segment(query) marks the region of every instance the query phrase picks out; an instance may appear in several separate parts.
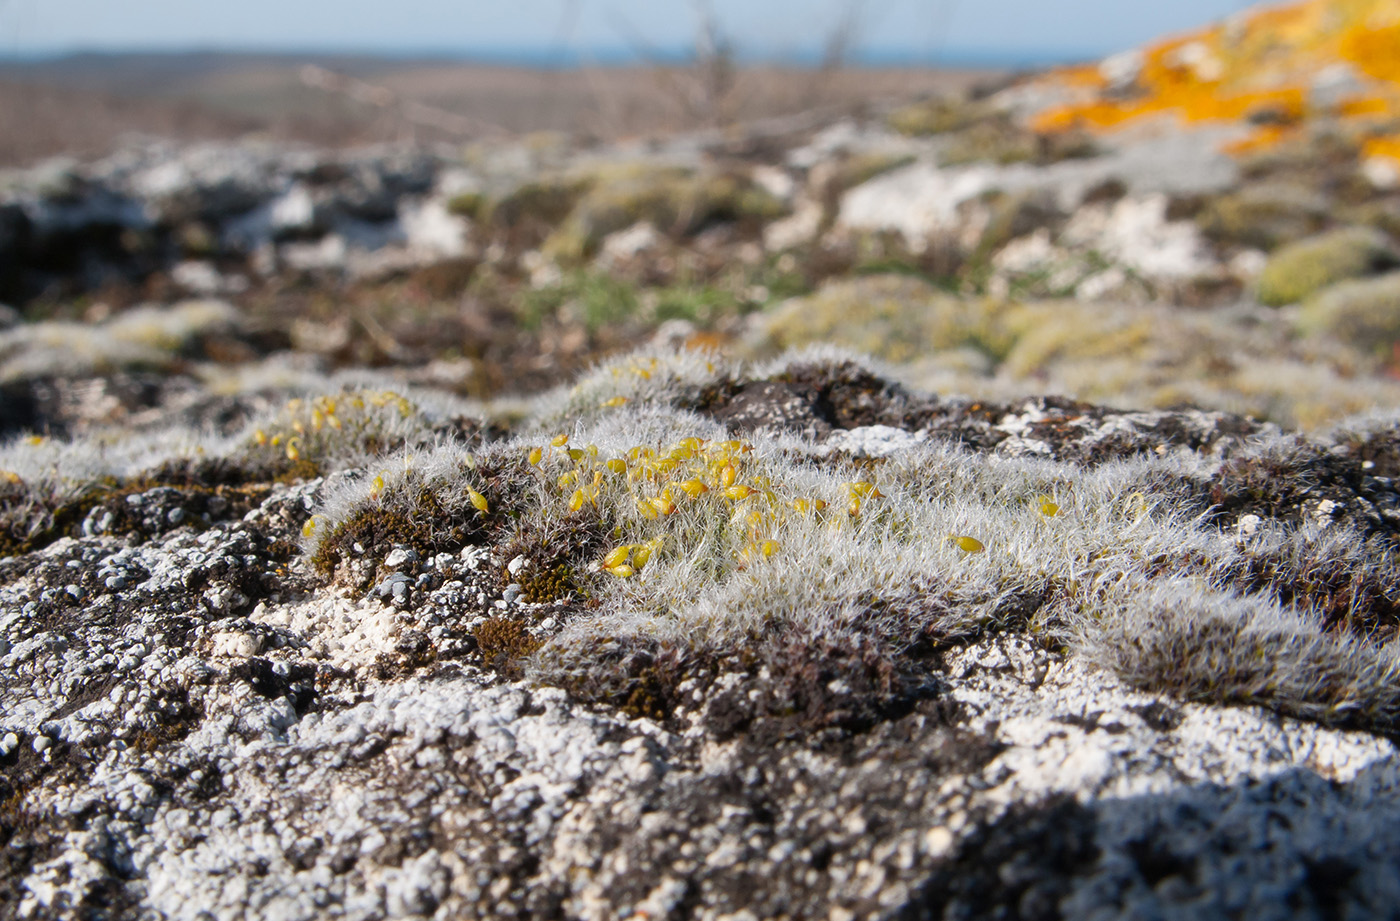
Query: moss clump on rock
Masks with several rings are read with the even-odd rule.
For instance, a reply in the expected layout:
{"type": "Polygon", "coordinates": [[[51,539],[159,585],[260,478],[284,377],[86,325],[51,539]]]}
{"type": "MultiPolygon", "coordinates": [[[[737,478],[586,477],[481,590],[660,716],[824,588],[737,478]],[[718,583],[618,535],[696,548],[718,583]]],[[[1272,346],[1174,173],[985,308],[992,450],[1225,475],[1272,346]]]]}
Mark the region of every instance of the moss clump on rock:
{"type": "Polygon", "coordinates": [[[583,260],[594,255],[606,236],[641,222],[649,222],[666,234],[688,236],[715,222],[765,222],[785,214],[786,206],[743,174],[726,172],[695,172],[679,167],[631,168],[599,173],[588,182],[588,190],[545,244],[546,253],[565,261],[583,260]]]}
{"type": "Polygon", "coordinates": [[[999,321],[1001,309],[995,302],[970,301],[951,296],[916,278],[893,274],[870,276],[830,283],[814,294],[785,303],[766,318],[766,332],[778,347],[794,347],[833,340],[887,361],[906,362],[933,352],[970,346],[997,358],[1002,357],[1015,341],[999,321]]]}
{"type": "Polygon", "coordinates": [[[1262,182],[1252,184],[1214,199],[1196,215],[1197,224],[1205,236],[1222,244],[1251,247],[1270,251],[1283,244],[1304,238],[1322,230],[1328,222],[1330,203],[1326,197],[1309,186],[1290,182],[1262,182]]]}
{"type": "Polygon", "coordinates": [[[891,113],[888,120],[890,127],[903,134],[914,137],[929,136],[963,129],[995,113],[986,103],[969,100],[955,95],[936,97],[910,104],[897,109],[891,113]]]}
{"type": "Polygon", "coordinates": [[[1258,280],[1257,294],[1260,302],[1270,306],[1280,306],[1301,301],[1318,291],[1336,282],[1369,274],[1395,265],[1396,259],[1383,234],[1367,228],[1351,227],[1328,232],[1283,246],[1270,257],[1258,280]]]}
{"type": "Polygon", "coordinates": [[[520,464],[505,460],[480,460],[456,446],[442,448],[419,460],[406,455],[403,460],[381,464],[337,486],[321,511],[307,522],[303,532],[309,565],[323,579],[342,579],[358,591],[367,591],[389,553],[401,548],[414,551],[422,558],[485,543],[519,513],[525,475],[520,464]]]}
{"type": "Polygon", "coordinates": [[[1300,327],[1307,333],[1327,335],[1363,352],[1382,359],[1393,359],[1396,347],[1400,345],[1400,272],[1392,272],[1372,278],[1344,281],[1317,294],[1305,304],[1298,321],[1300,327]]]}
{"type": "Polygon", "coordinates": [[[939,159],[945,167],[987,162],[999,164],[1026,163],[1045,165],[1068,159],[1093,157],[1099,150],[1090,137],[1082,132],[1070,131],[1053,134],[1040,134],[1027,129],[1006,115],[998,115],[977,122],[951,136],[939,159]]]}

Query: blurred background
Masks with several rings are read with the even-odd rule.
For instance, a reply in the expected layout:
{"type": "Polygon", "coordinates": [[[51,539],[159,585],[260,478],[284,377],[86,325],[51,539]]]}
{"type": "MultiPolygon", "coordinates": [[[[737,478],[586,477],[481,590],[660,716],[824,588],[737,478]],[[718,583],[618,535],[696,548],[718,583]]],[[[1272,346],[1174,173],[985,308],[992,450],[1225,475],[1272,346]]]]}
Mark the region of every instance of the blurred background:
{"type": "Polygon", "coordinates": [[[918,388],[983,400],[1049,393],[1130,408],[1209,407],[1314,430],[1354,413],[1400,406],[1400,0],[1308,0],[1251,6],[1232,0],[1127,5],[1119,0],[522,0],[514,5],[416,0],[251,0],[235,5],[176,0],[0,0],[0,386],[18,411],[9,427],[76,432],[86,406],[148,410],[172,386],[228,392],[264,385],[310,393],[336,373],[368,369],[478,398],[534,392],[568,381],[604,356],[644,346],[706,347],[755,361],[813,343],[833,343],[887,362],[892,374],[918,388]]]}
{"type": "Polygon", "coordinates": [[[818,106],[849,106],[966,85],[969,79],[1099,57],[1167,33],[1198,26],[1247,6],[1239,0],[1187,0],[1171,4],[1128,4],[1107,0],[1048,3],[1026,0],[532,0],[511,4],[447,0],[252,0],[236,4],[195,4],[170,0],[0,0],[0,165],[18,165],[59,152],[99,152],[124,131],[185,138],[265,136],[333,145],[396,140],[407,134],[434,140],[555,129],[607,137],[778,114],[818,106]],[[689,85],[698,64],[709,65],[710,87],[689,85]],[[309,65],[327,70],[321,83],[303,71],[309,65]]]}

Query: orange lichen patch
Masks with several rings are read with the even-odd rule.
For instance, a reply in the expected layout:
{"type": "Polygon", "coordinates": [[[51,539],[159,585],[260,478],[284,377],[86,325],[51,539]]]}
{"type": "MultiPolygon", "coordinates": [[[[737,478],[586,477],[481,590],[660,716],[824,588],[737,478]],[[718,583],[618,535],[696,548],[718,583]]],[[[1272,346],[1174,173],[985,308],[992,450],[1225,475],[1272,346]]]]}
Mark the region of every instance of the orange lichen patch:
{"type": "Polygon", "coordinates": [[[1224,152],[1236,156],[1242,156],[1273,148],[1284,138],[1294,133],[1291,129],[1279,126],[1267,126],[1239,139],[1226,143],[1222,148],[1224,152]]]}
{"type": "Polygon", "coordinates": [[[1363,26],[1348,30],[1341,42],[1341,56],[1367,75],[1375,79],[1391,83],[1400,83],[1400,23],[1393,23],[1384,26],[1367,28],[1363,26]]]}
{"type": "Polygon", "coordinates": [[[1392,94],[1387,96],[1377,95],[1358,96],[1346,98],[1338,104],[1337,109],[1338,114],[1345,118],[1356,119],[1362,119],[1370,117],[1389,117],[1396,109],[1397,103],[1396,96],[1392,94]]]}
{"type": "Polygon", "coordinates": [[[1315,116],[1370,120],[1400,117],[1400,4],[1393,0],[1306,0],[1260,9],[1188,35],[1170,38],[1106,62],[1098,68],[1073,67],[1056,72],[1046,78],[1077,100],[1042,111],[1031,123],[1036,131],[1051,133],[1077,128],[1106,132],[1145,115],[1170,115],[1186,123],[1247,121],[1261,126],[1227,148],[1234,153],[1249,153],[1277,144],[1315,116]],[[1328,98],[1316,89],[1330,79],[1358,83],[1351,94],[1328,98]]]}
{"type": "Polygon", "coordinates": [[[1377,158],[1386,158],[1400,163],[1400,136],[1386,136],[1369,139],[1362,147],[1361,154],[1364,159],[1377,158]]]}

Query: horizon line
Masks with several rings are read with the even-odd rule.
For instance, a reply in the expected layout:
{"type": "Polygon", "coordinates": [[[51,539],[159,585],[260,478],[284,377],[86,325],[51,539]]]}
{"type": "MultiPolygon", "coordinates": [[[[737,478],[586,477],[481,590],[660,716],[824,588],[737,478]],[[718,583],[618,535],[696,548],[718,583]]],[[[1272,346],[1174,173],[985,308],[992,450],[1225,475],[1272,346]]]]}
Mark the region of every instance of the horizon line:
{"type": "MultiPolygon", "coordinates": [[[[506,47],[447,48],[426,46],[342,47],[220,45],[212,42],[188,44],[114,47],[79,45],[7,51],[0,48],[0,64],[52,64],[71,59],[110,57],[273,57],[354,58],[375,61],[432,61],[491,64],[546,69],[570,70],[593,66],[620,66],[644,64],[684,64],[694,60],[693,46],[658,47],[641,50],[620,45],[579,49],[534,45],[506,47]]],[[[1096,60],[1108,52],[1084,49],[975,46],[950,47],[936,51],[905,47],[887,46],[856,50],[841,62],[842,67],[872,68],[893,67],[984,67],[990,69],[1040,68],[1096,60]]],[[[740,64],[813,68],[822,65],[824,55],[817,49],[740,51],[735,55],[740,64]]]]}

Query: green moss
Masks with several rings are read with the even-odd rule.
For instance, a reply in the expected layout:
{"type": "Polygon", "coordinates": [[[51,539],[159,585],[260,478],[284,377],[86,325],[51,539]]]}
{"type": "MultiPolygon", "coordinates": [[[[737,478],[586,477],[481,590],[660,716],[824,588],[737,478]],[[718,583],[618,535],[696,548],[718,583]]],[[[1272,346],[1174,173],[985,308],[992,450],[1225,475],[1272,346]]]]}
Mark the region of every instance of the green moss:
{"type": "Polygon", "coordinates": [[[538,330],[546,319],[558,319],[567,323],[580,323],[591,333],[624,324],[636,315],[639,303],[636,289],[627,282],[599,272],[577,271],[568,274],[559,284],[527,291],[521,296],[519,316],[521,323],[527,330],[538,330]]]}
{"type": "Polygon", "coordinates": [[[1400,272],[1394,272],[1372,278],[1343,281],[1317,294],[1305,303],[1298,321],[1301,330],[1312,335],[1324,335],[1337,339],[1358,350],[1384,360],[1393,360],[1400,345],[1400,272]]]}
{"type": "Polygon", "coordinates": [[[844,160],[838,165],[836,175],[832,181],[833,191],[838,194],[866,182],[881,175],[912,163],[916,159],[910,154],[896,154],[877,152],[852,155],[844,160]]]}
{"type": "Polygon", "coordinates": [[[1330,205],[1327,198],[1309,186],[1290,182],[1263,182],[1252,184],[1218,197],[1206,204],[1195,218],[1203,234],[1220,243],[1272,250],[1283,244],[1315,234],[1327,225],[1330,205]]]}
{"type": "Polygon", "coordinates": [[[911,104],[895,110],[889,117],[888,122],[891,128],[905,135],[917,137],[928,136],[963,129],[995,113],[984,103],[973,102],[957,96],[940,96],[911,104]]]}
{"type": "Polygon", "coordinates": [[[686,320],[701,326],[708,326],[718,319],[739,314],[740,306],[738,300],[728,292],[712,286],[676,286],[655,291],[655,317],[659,322],[674,319],[686,320]]]}
{"type": "Polygon", "coordinates": [[[687,236],[713,223],[731,221],[763,222],[785,214],[785,206],[746,176],[727,173],[696,173],[673,167],[630,168],[594,176],[588,192],[544,245],[545,253],[564,262],[580,261],[594,255],[605,236],[644,221],[671,235],[687,236]]]}
{"type": "Polygon", "coordinates": [[[1046,165],[1064,160],[1095,156],[1099,151],[1089,135],[1075,131],[1062,132],[1046,135],[1038,134],[1018,124],[1008,116],[999,115],[975,123],[953,135],[938,158],[945,167],[989,162],[1003,165],[1024,162],[1046,165]]]}
{"type": "Polygon", "coordinates": [[[1005,308],[993,302],[952,297],[918,278],[888,274],[831,282],[812,295],[788,301],[767,318],[765,331],[779,349],[830,341],[892,362],[905,362],[942,350],[971,346],[996,358],[1005,354],[1015,342],[998,318],[1005,308]]]}
{"type": "Polygon", "coordinates": [[[973,268],[984,266],[994,254],[1014,239],[1027,235],[1040,228],[1057,225],[1063,217],[1052,196],[1044,193],[1030,192],[1007,193],[996,191],[988,194],[984,199],[989,209],[988,221],[968,261],[973,268]]]}
{"type": "Polygon", "coordinates": [[[524,183],[499,198],[478,206],[478,212],[484,222],[500,229],[514,229],[528,223],[554,224],[564,219],[572,210],[589,185],[587,178],[561,177],[548,177],[524,183]]]}
{"type": "Polygon", "coordinates": [[[1280,306],[1301,301],[1318,291],[1336,282],[1369,274],[1394,265],[1396,260],[1383,235],[1371,229],[1353,227],[1336,230],[1288,244],[1278,249],[1270,258],[1258,280],[1257,294],[1260,302],[1272,306],[1280,306]]]}
{"type": "Polygon", "coordinates": [[[447,203],[447,210],[452,214],[478,221],[489,207],[489,200],[484,194],[478,191],[467,191],[452,197],[447,203]]]}

